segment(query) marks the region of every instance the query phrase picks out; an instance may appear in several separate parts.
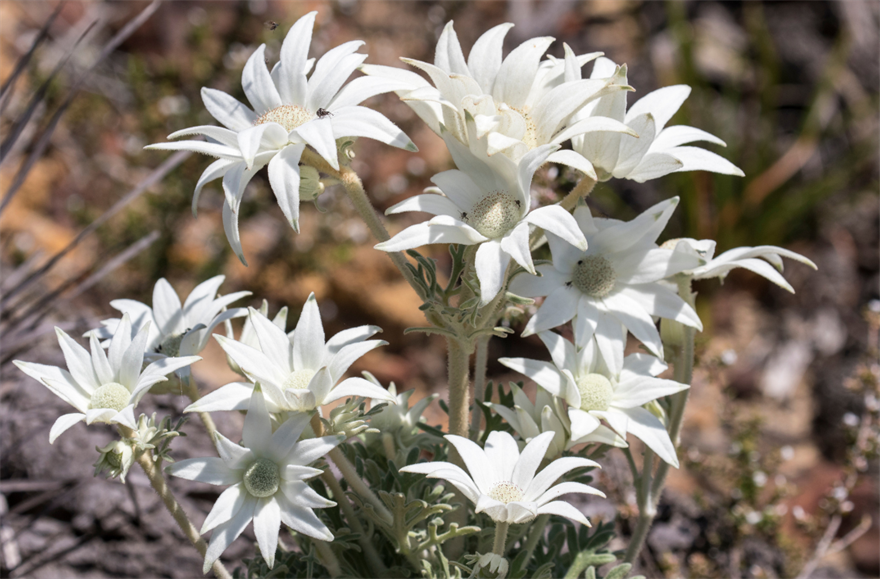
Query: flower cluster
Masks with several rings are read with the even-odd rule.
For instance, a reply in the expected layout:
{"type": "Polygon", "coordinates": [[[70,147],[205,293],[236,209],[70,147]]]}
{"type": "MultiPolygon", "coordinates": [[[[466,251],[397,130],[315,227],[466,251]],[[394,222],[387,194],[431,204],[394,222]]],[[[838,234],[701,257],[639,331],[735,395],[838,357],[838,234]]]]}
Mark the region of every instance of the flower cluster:
{"type": "MultiPolygon", "coordinates": [[[[200,529],[212,533],[203,564],[206,573],[252,521],[263,561],[273,568],[282,524],[311,542],[333,576],[353,574],[357,566],[341,568],[334,557],[345,548],[334,526],[343,516],[374,577],[409,563],[415,572],[434,577],[432,564],[450,569],[441,543],[480,530],[450,522],[445,532],[440,514],[454,510],[455,496],[411,473],[449,482],[474,508],[469,520],[492,519],[497,526],[493,554],[470,554],[474,573],[505,573],[519,563],[504,560],[508,526],[556,515],[590,526],[583,512],[562,497],[571,494],[605,496],[584,475],[611,446],[625,450],[635,479],[642,479],[639,508],[645,508],[656,454],[659,472],[679,464],[675,439],[683,412],[670,410],[690,384],[661,377],[673,355],[688,351],[666,337],[667,326],[691,337],[702,328],[689,283],[746,268],[791,291],[781,274],[783,256],[816,267],[810,260],[785,249],[764,246],[733,249],[715,257],[713,240],[660,240],[680,200],[664,199],[627,222],[601,216],[583,198],[599,180],[624,179],[641,182],[679,171],[702,170],[741,176],[739,168],[713,152],[687,144],[700,141],[723,146],[722,140],[697,128],[667,125],[689,94],[689,86],[672,86],[651,92],[627,108],[627,69],[595,53],[577,55],[566,44],[563,58],[544,57],[554,38],[529,38],[504,57],[502,43],[512,24],[499,25],[479,37],[466,60],[451,21],[440,35],[433,63],[402,59],[429,77],[405,69],[365,64],[359,40],[342,44],[315,60],[308,56],[316,12],[297,20],[282,43],[279,63],[268,69],[265,44],[255,50],[242,71],[242,87],[251,107],[216,89],[201,91],[206,109],[222,126],[191,127],[168,138],[199,135],[205,138],[152,145],[154,149],[194,151],[217,157],[195,185],[193,212],[206,183],[222,178],[224,227],[231,247],[244,263],[237,218],[245,189],[256,173],[268,164],[268,181],[289,224],[299,232],[299,201],[315,199],[329,183],[343,183],[373,231],[384,232],[348,162],[355,137],[367,137],[414,152],[414,143],[380,113],[359,105],[366,98],[393,91],[443,139],[456,168],[433,175],[431,188],[388,209],[388,215],[419,211],[433,216],[384,239],[375,248],[390,253],[409,280],[422,275],[428,331],[446,335],[450,346],[449,435],[428,425],[422,415],[438,396],[427,396],[410,407],[412,392],[383,387],[371,374],[348,376],[354,362],[387,342],[372,338],[382,329],[372,324],[346,329],[327,339],[314,293],[304,303],[294,329],[288,333],[286,306],[270,319],[266,301],[261,308],[229,307],[250,295],[246,290],[220,296],[223,275],[202,282],[183,301],[164,278],[155,283],[151,305],[126,299],[110,302],[122,315],[87,333],[89,351],[58,328],[58,339],[69,369],[18,361],[16,366],[78,410],[58,418],[50,432],[50,442],[78,422],[116,424],[121,438],[100,448],[95,470],[123,480],[136,459],[160,490],[158,463],[170,459],[168,446],[180,428],[133,412],[146,393],[176,392],[156,386],[175,373],[191,402],[183,412],[199,414],[220,456],[191,458],[170,465],[167,474],[225,487],[200,529]],[[478,400],[490,426],[482,430],[477,410],[467,431],[469,357],[479,340],[511,331],[507,312],[540,299],[521,335],[538,335],[550,359],[502,358],[497,361],[538,385],[534,403],[518,384],[501,401],[478,400]],[[239,379],[202,396],[190,369],[213,335],[239,379]],[[530,192],[534,175],[547,162],[576,168],[582,180],[562,202],[540,206],[530,192]],[[455,245],[449,285],[440,292],[436,265],[412,250],[418,269],[396,253],[439,243],[455,245]],[[209,412],[246,412],[240,445],[216,431],[209,412]],[[326,456],[339,468],[359,511],[322,460],[326,456]],[[629,446],[636,438],[647,448],[639,475],[629,446]],[[630,336],[647,351],[626,355],[630,336]],[[314,511],[339,506],[339,516],[314,511]],[[233,321],[242,318],[244,324],[236,339],[233,321]],[[584,79],[581,68],[592,61],[592,74],[584,79]],[[392,551],[403,560],[386,566],[392,551]],[[213,333],[222,322],[226,336],[213,333]],[[365,75],[346,81],[358,69],[365,75]],[[378,550],[373,540],[389,541],[378,550]]],[[[676,358],[676,371],[693,362],[676,358]]],[[[205,548],[194,530],[192,544],[205,548]]]]}

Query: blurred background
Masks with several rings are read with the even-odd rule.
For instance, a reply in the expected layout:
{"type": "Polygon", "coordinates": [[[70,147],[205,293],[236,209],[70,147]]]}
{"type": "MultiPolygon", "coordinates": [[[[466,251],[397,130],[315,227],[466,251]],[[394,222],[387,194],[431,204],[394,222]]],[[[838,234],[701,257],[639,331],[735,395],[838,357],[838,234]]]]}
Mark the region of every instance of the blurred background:
{"type": "MultiPolygon", "coordinates": [[[[9,577],[196,577],[202,564],[134,468],[126,484],[92,477],[95,451],[113,437],[109,429],[77,425],[50,447],[48,428],[68,406],[9,364],[13,358],[63,366],[53,326],[78,336],[114,313],[108,301],[125,297],[150,302],[154,281],[165,276],[182,296],[211,275],[225,274],[224,293],[245,289],[254,292],[245,305],[290,306],[291,328],[307,295],[316,292],[328,334],[363,323],[381,325],[389,345],[364,356],[356,367],[422,397],[445,387],[445,342],[402,330],[424,323],[416,299],[338,190],[331,188],[315,204],[304,204],[299,236],[286,225],[262,171],[250,186],[240,215],[247,268],[231,253],[222,231],[219,181],[204,190],[197,219],[189,212],[194,185],[210,158],[142,150],[180,128],[214,123],[198,97],[202,86],[221,89],[245,101],[239,77],[247,57],[263,42],[273,63],[288,27],[307,11],[319,10],[312,56],[350,39],[364,39],[369,63],[401,66],[400,55],[430,61],[442,26],[452,18],[466,54],[481,33],[500,22],[514,22],[505,51],[534,36],[554,35],[550,54],[562,57],[562,41],[579,53],[599,50],[630,69],[631,102],[656,88],[684,82],[694,91],[671,123],[694,125],[726,140],[728,148],[711,147],[745,170],[746,178],[687,172],[640,184],[617,180],[597,186],[589,202],[595,211],[626,220],[672,194],[683,200],[664,237],[714,238],[720,252],[736,246],[774,244],[800,252],[818,264],[818,272],[788,261],[785,275],[797,292],[795,296],[744,270],[698,285],[698,309],[706,327],[697,342],[698,365],[684,427],[682,469],[672,475],[639,569],[650,577],[876,577],[880,573],[877,462],[868,452],[876,437],[879,326],[878,113],[880,3],[874,2],[669,2],[613,1],[423,2],[342,0],[337,2],[197,1],[162,3],[154,13],[146,2],[65,2],[0,2],[0,264],[0,379],[0,572],[9,577]]],[[[421,150],[414,154],[361,139],[354,165],[379,210],[421,191],[435,173],[452,167],[444,145],[396,96],[387,94],[366,102],[403,128],[421,150]]],[[[592,518],[614,519],[617,503],[621,536],[630,532],[636,501],[625,464],[611,459],[598,481],[611,500],[583,505],[592,518]]],[[[532,186],[541,204],[553,203],[574,186],[576,177],[560,167],[544,166],[532,186]]],[[[214,389],[235,378],[215,343],[194,370],[204,390],[214,389]]],[[[172,483],[198,525],[218,494],[214,487],[172,483]]],[[[542,351],[537,339],[508,338],[490,343],[490,360],[542,351]]],[[[196,420],[185,427],[190,437],[175,444],[179,459],[214,452],[196,420]]],[[[144,409],[176,415],[187,403],[178,395],[151,396],[144,409]]],[[[230,559],[253,555],[251,528],[225,555],[230,559]]],[[[489,377],[504,384],[519,378],[490,362],[489,377]]],[[[387,220],[392,233],[423,218],[416,214],[387,220]]],[[[240,416],[218,415],[220,429],[237,432],[240,416]]],[[[433,246],[425,252],[448,266],[446,248],[433,246]]],[[[436,403],[426,414],[433,425],[446,421],[436,403]]]]}

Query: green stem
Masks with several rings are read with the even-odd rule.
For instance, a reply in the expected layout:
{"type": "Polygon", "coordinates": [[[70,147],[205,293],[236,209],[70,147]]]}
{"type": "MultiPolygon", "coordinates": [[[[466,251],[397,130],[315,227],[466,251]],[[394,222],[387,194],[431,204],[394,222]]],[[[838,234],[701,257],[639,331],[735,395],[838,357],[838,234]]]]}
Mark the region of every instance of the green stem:
{"type": "MultiPolygon", "coordinates": [[[[149,452],[143,452],[137,459],[138,464],[142,467],[152,486],[162,500],[166,508],[191,544],[197,549],[201,556],[205,557],[207,545],[191,522],[182,508],[173,496],[160,470],[157,466],[149,452]]],[[[219,559],[213,563],[211,568],[218,579],[232,579],[232,577],[223,565],[219,559]]]]}
{"type": "Polygon", "coordinates": [[[506,540],[510,523],[496,522],[496,529],[493,546],[493,553],[503,557],[505,553],[506,540]]]}
{"type": "Polygon", "coordinates": [[[488,344],[490,336],[483,336],[478,339],[476,345],[476,350],[474,374],[474,403],[472,412],[470,429],[471,433],[471,439],[475,441],[479,439],[482,414],[480,406],[485,394],[487,366],[488,344]]]}
{"type": "Polygon", "coordinates": [[[387,573],[387,568],[367,535],[348,498],[345,494],[339,482],[335,477],[332,472],[325,471],[321,478],[329,488],[334,498],[341,509],[353,531],[359,535],[358,541],[366,557],[368,566],[375,577],[384,577],[387,573]]]}
{"type": "Polygon", "coordinates": [[[527,566],[538,543],[543,536],[550,518],[550,514],[543,514],[538,516],[532,524],[532,527],[523,549],[527,553],[522,566],[527,566]]]}
{"type": "MultiPolygon", "coordinates": [[[[208,412],[201,411],[197,413],[206,429],[213,444],[216,439],[216,435],[217,431],[215,423],[208,412]]],[[[193,404],[201,397],[198,387],[191,372],[185,384],[186,394],[193,404]]]]}
{"type": "Polygon", "coordinates": [[[355,468],[342,453],[340,449],[336,447],[327,454],[339,470],[354,492],[371,504],[379,516],[384,519],[390,524],[393,522],[393,517],[382,502],[358,475],[355,468]]]}
{"type": "Polygon", "coordinates": [[[473,345],[469,343],[463,343],[459,339],[448,338],[448,371],[449,393],[449,432],[456,435],[466,437],[468,428],[469,386],[469,366],[470,356],[473,345]]]}
{"type": "Polygon", "coordinates": [[[318,557],[333,579],[342,575],[341,567],[336,557],[328,543],[318,540],[312,542],[318,553],[318,557]]]}
{"type": "MultiPolygon", "coordinates": [[[[639,517],[624,558],[625,562],[632,563],[636,560],[641,550],[648,532],[652,524],[670,465],[665,461],[660,461],[653,483],[648,488],[646,500],[639,499],[639,517]]],[[[690,384],[693,377],[695,329],[687,326],[682,327],[683,343],[678,345],[674,362],[674,380],[684,384],[690,384]]],[[[672,395],[667,427],[671,439],[677,451],[689,389],[672,395]]],[[[695,302],[695,295],[691,291],[691,278],[682,275],[678,280],[679,294],[692,308],[695,302]]]]}

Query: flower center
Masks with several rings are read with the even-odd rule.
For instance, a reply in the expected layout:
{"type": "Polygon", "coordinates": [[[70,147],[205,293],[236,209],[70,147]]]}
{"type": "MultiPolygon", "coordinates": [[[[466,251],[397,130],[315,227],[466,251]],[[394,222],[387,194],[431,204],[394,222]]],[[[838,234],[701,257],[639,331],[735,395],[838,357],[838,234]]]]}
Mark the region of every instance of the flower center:
{"type": "Polygon", "coordinates": [[[511,482],[503,481],[502,482],[496,483],[488,493],[489,497],[500,502],[507,504],[511,502],[523,500],[523,491],[516,485],[511,482]]]}
{"type": "Polygon", "coordinates": [[[511,229],[520,221],[522,213],[522,203],[506,192],[497,191],[489,194],[474,206],[470,215],[466,215],[462,218],[481,234],[492,239],[501,237],[511,229]]]}
{"type": "Polygon", "coordinates": [[[278,491],[279,487],[280,479],[278,466],[271,460],[264,458],[260,458],[249,467],[245,472],[243,479],[244,484],[247,490],[252,496],[260,498],[268,497],[273,495],[278,491]]]}
{"type": "Polygon", "coordinates": [[[307,369],[301,369],[292,372],[286,380],[283,386],[284,390],[291,389],[300,390],[307,389],[310,382],[315,373],[314,371],[307,369]]]}
{"type": "Polygon", "coordinates": [[[585,294],[594,298],[602,298],[609,294],[613,288],[616,280],[616,274],[610,262],[604,257],[597,255],[585,257],[578,261],[572,277],[572,282],[575,287],[585,294]]]}
{"type": "Polygon", "coordinates": [[[157,348],[157,352],[161,353],[169,357],[178,357],[180,353],[180,345],[187,332],[183,332],[181,333],[168,336],[157,348]]]}
{"type": "Polygon", "coordinates": [[[118,383],[113,382],[102,385],[92,394],[89,406],[90,409],[112,409],[120,412],[128,403],[131,397],[131,392],[125,387],[118,383]]]}
{"type": "Polygon", "coordinates": [[[265,113],[254,122],[254,126],[272,122],[279,124],[289,132],[311,120],[312,116],[302,107],[295,105],[283,105],[265,113]]]}
{"type": "Polygon", "coordinates": [[[537,135],[537,127],[535,122],[528,113],[526,108],[509,107],[513,110],[520,114],[525,122],[526,127],[524,135],[521,139],[526,146],[531,150],[538,146],[537,135]]]}
{"type": "Polygon", "coordinates": [[[613,397],[614,390],[610,380],[601,374],[591,373],[578,378],[576,383],[581,399],[581,404],[580,409],[586,411],[596,410],[597,411],[603,411],[607,410],[613,397]]]}

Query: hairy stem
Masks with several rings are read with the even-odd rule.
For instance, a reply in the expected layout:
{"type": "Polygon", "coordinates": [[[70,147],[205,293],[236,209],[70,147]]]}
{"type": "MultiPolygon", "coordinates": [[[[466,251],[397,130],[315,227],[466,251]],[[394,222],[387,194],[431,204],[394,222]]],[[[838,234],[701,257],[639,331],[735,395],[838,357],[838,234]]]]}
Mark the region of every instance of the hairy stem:
{"type": "Polygon", "coordinates": [[[496,529],[493,546],[493,553],[503,557],[505,552],[506,539],[507,537],[509,527],[509,523],[500,522],[496,522],[496,529]]]}
{"type": "Polygon", "coordinates": [[[467,437],[468,421],[469,393],[469,366],[470,356],[473,345],[456,339],[448,338],[448,371],[449,393],[449,433],[467,437]]]}
{"type": "MultiPolygon", "coordinates": [[[[207,545],[172,494],[160,470],[157,466],[149,452],[143,452],[137,459],[138,464],[142,467],[152,486],[162,500],[165,506],[185,536],[198,551],[203,558],[206,554],[207,545]]],[[[217,579],[231,579],[232,577],[218,558],[211,567],[217,579]]]]}
{"type": "Polygon", "coordinates": [[[317,540],[312,542],[316,549],[319,559],[333,579],[342,575],[342,572],[338,560],[327,542],[317,540]]]}
{"type": "MultiPolygon", "coordinates": [[[[670,466],[666,461],[660,461],[653,482],[650,486],[643,507],[641,499],[639,506],[640,513],[631,541],[624,558],[625,563],[635,563],[653,521],[662,491],[670,466]]],[[[690,384],[693,377],[695,329],[688,326],[683,326],[683,343],[677,347],[674,363],[674,380],[684,384],[690,384]]],[[[677,451],[679,438],[689,391],[688,389],[671,396],[671,401],[667,426],[667,430],[677,451]]],[[[695,295],[691,291],[691,278],[682,275],[678,280],[679,294],[692,308],[695,302],[695,295]]],[[[649,468],[645,465],[643,469],[649,468]]]]}
{"type": "MultiPolygon", "coordinates": [[[[201,411],[197,413],[203,424],[213,444],[215,442],[217,430],[215,424],[209,413],[201,411]]],[[[201,397],[198,387],[191,372],[190,373],[185,383],[186,394],[193,404],[201,397]]]]}
{"type": "Polygon", "coordinates": [[[596,185],[597,181],[588,176],[584,175],[582,179],[578,183],[566,197],[560,202],[560,206],[569,211],[573,210],[577,205],[578,201],[582,198],[589,196],[596,185]]]}
{"type": "Polygon", "coordinates": [[[470,427],[471,439],[475,441],[479,439],[482,414],[480,405],[485,395],[488,347],[490,336],[483,336],[477,339],[474,374],[474,403],[471,418],[471,423],[470,427]]]}
{"type": "Polygon", "coordinates": [[[374,576],[379,577],[386,576],[387,570],[379,554],[369,539],[364,528],[356,514],[352,505],[348,498],[345,494],[339,482],[335,477],[332,472],[325,471],[321,478],[328,487],[332,493],[334,498],[341,509],[353,531],[359,535],[358,542],[363,550],[365,556],[369,567],[374,576]]]}
{"type": "MultiPolygon", "coordinates": [[[[338,171],[329,165],[324,159],[309,149],[304,149],[302,157],[303,163],[310,165],[340,181],[355,209],[364,221],[375,238],[381,242],[387,241],[390,237],[389,233],[380,220],[366,193],[362,182],[355,171],[343,165],[338,171]]],[[[423,294],[421,288],[415,280],[412,273],[406,266],[407,262],[406,257],[400,252],[387,252],[390,258],[405,279],[422,299],[427,298],[423,294]]]]}

